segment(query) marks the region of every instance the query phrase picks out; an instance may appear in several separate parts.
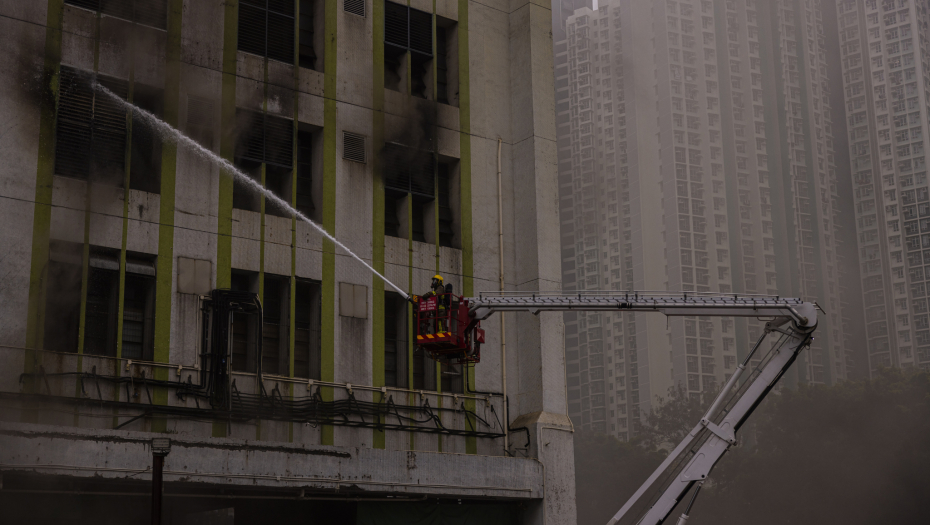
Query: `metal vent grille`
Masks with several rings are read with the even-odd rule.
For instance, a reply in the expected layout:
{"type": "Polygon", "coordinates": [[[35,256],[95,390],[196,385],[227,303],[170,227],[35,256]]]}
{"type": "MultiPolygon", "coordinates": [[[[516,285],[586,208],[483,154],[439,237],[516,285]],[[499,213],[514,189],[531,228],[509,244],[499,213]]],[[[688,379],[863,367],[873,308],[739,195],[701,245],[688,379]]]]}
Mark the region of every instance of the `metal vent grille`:
{"type": "Polygon", "coordinates": [[[293,121],[270,115],[244,110],[239,110],[237,116],[238,126],[241,131],[236,151],[236,159],[271,164],[287,168],[292,168],[293,150],[293,121]]]}
{"type": "Polygon", "coordinates": [[[385,2],[384,25],[385,42],[394,45],[407,49],[408,45],[408,10],[407,6],[391,2],[385,2]]]}
{"type": "Polygon", "coordinates": [[[91,10],[98,11],[109,16],[130,20],[137,23],[163,29],[167,28],[167,0],[65,0],[65,3],[91,10]]]}
{"type": "Polygon", "coordinates": [[[269,0],[267,4],[263,1],[249,0],[244,0],[239,4],[238,41],[238,49],[244,51],[288,63],[294,63],[295,22],[294,17],[294,4],[292,0],[269,0]]]}
{"type": "Polygon", "coordinates": [[[366,9],[365,0],[344,0],[344,11],[348,13],[364,17],[366,16],[366,9]]]}
{"type": "Polygon", "coordinates": [[[432,18],[432,14],[414,9],[410,9],[409,17],[410,49],[417,52],[431,56],[433,52],[432,18]]]}
{"type": "Polygon", "coordinates": [[[362,163],[366,163],[365,137],[360,135],[348,132],[344,132],[343,141],[343,158],[350,161],[362,163]]]}
{"type": "MultiPolygon", "coordinates": [[[[75,178],[86,179],[92,175],[112,183],[121,183],[124,169],[127,140],[127,112],[122,106],[105,95],[98,94],[92,91],[84,74],[67,67],[62,67],[61,71],[55,167],[56,174],[75,178]]],[[[127,97],[128,85],[125,81],[99,76],[97,81],[123,99],[127,97]]]]}

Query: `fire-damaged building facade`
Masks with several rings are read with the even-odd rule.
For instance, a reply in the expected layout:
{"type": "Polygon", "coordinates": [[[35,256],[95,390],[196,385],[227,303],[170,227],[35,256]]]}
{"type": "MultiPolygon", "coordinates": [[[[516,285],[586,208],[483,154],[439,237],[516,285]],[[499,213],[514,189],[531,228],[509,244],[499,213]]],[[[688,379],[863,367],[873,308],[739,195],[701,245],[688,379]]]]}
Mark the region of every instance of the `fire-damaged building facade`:
{"type": "Polygon", "coordinates": [[[415,344],[414,310],[405,296],[425,293],[438,273],[457,297],[502,290],[559,290],[561,286],[550,6],[526,0],[487,3],[465,0],[1,0],[0,27],[8,52],[1,54],[0,247],[0,522],[137,523],[150,519],[155,451],[162,480],[161,523],[250,523],[278,518],[338,523],[575,523],[572,425],[567,414],[562,315],[499,314],[485,320],[480,360],[437,361],[415,344]]]}

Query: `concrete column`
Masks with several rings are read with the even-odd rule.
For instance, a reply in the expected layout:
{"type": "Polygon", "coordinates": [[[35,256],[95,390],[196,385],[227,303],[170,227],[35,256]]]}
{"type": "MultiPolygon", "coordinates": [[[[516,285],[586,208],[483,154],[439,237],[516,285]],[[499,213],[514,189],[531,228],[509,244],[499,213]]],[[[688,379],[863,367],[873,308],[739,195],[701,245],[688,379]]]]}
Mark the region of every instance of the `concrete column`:
{"type": "MultiPolygon", "coordinates": [[[[537,0],[511,0],[509,12],[509,41],[512,147],[512,193],[509,197],[513,220],[513,242],[509,249],[508,260],[514,261],[512,268],[508,268],[508,280],[522,290],[559,290],[561,286],[560,245],[558,211],[557,150],[555,133],[554,87],[550,4],[537,0]]],[[[510,407],[512,427],[528,427],[530,436],[529,454],[545,464],[545,499],[529,507],[524,523],[547,524],[576,523],[572,426],[567,413],[562,315],[555,312],[538,315],[514,315],[515,329],[506,347],[518,364],[511,375],[510,407]]],[[[516,433],[512,439],[522,446],[522,434],[516,433]]]]}

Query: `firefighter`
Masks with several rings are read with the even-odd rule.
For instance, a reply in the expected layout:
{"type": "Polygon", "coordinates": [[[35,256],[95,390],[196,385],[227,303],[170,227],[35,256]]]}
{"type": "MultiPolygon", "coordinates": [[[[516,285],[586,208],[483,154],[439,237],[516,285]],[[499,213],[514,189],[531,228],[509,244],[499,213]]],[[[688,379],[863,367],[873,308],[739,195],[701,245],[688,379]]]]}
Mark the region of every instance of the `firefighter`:
{"type": "Polygon", "coordinates": [[[447,286],[443,286],[443,277],[438,274],[433,276],[430,289],[422,298],[429,298],[434,296],[438,296],[437,305],[437,332],[445,332],[445,324],[443,320],[445,318],[448,304],[448,296],[443,296],[443,294],[451,293],[452,289],[451,283],[447,286]]]}

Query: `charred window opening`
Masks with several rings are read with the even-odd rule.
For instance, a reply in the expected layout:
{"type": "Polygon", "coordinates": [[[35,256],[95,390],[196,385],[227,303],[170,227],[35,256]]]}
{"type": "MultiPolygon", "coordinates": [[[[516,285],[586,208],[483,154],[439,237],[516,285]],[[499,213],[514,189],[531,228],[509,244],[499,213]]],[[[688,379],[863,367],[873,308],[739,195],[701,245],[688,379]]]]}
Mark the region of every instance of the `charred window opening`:
{"type": "Polygon", "coordinates": [[[436,45],[437,49],[436,56],[436,100],[441,103],[449,104],[448,85],[448,41],[447,43],[448,33],[447,28],[439,25],[437,19],[436,38],[436,45]]]}
{"type": "Polygon", "coordinates": [[[167,0],[65,0],[65,3],[115,17],[164,30],[167,25],[167,0]]]}
{"type": "Polygon", "coordinates": [[[436,51],[435,64],[436,86],[436,101],[458,107],[458,38],[457,23],[453,20],[436,16],[436,51]]]}
{"type": "Polygon", "coordinates": [[[52,241],[50,245],[49,262],[46,278],[45,332],[43,347],[48,350],[60,352],[76,352],[78,347],[81,300],[83,244],[60,241],[52,241]]]}
{"type": "MultiPolygon", "coordinates": [[[[162,143],[160,138],[151,127],[138,117],[134,117],[131,138],[130,177],[130,188],[151,193],[160,193],[162,149],[162,143]]],[[[163,114],[163,90],[139,84],[133,84],[133,104],[161,119],[163,114]]]]}
{"type": "Polygon", "coordinates": [[[114,249],[91,247],[89,261],[84,329],[84,354],[116,357],[118,345],[121,356],[130,359],[151,360],[153,356],[154,337],[155,259],[152,255],[126,253],[125,276],[123,287],[123,305],[122,318],[119,317],[120,267],[120,252],[114,249]],[[119,329],[122,323],[121,340],[119,329]]]}
{"type": "MultiPolygon", "coordinates": [[[[255,373],[257,369],[258,348],[256,344],[259,322],[257,313],[238,311],[233,312],[231,331],[232,336],[231,349],[231,359],[230,366],[232,371],[251,373],[255,373]]],[[[258,293],[258,272],[253,272],[233,269],[231,273],[231,283],[230,288],[234,291],[258,293]]]]}
{"type": "Polygon", "coordinates": [[[455,165],[448,162],[439,162],[438,167],[438,240],[440,246],[449,247],[458,247],[458,226],[455,211],[458,207],[454,204],[458,201],[458,178],[455,174],[455,165]]]}
{"type": "Polygon", "coordinates": [[[213,127],[215,106],[212,100],[208,98],[189,95],[187,103],[186,132],[188,136],[205,148],[211,150],[213,149],[213,127]]]}
{"type": "Polygon", "coordinates": [[[316,27],[315,27],[317,15],[316,11],[317,3],[313,0],[300,0],[299,9],[299,30],[298,39],[299,45],[299,66],[310,69],[316,69],[317,65],[317,56],[315,50],[316,43],[315,41],[316,27]]]}
{"type": "Polygon", "coordinates": [[[279,375],[288,375],[289,335],[289,312],[290,282],[289,277],[264,274],[262,308],[263,315],[261,363],[261,370],[263,374],[279,375]]]}
{"type": "Polygon", "coordinates": [[[406,335],[408,331],[407,318],[408,305],[406,300],[398,293],[386,291],[384,301],[385,322],[384,327],[385,350],[384,369],[384,385],[402,388],[408,387],[408,343],[406,335]]]}
{"type": "MultiPolygon", "coordinates": [[[[107,95],[90,88],[90,73],[62,66],[60,75],[59,104],[57,119],[55,173],[63,176],[118,186],[122,186],[124,178],[127,136],[127,112],[119,103],[107,95]]],[[[128,82],[97,75],[97,81],[118,96],[125,99],[128,93],[128,82]]]]}
{"type": "Polygon", "coordinates": [[[406,193],[401,192],[394,190],[386,189],[385,194],[384,215],[385,235],[393,237],[401,237],[405,238],[407,234],[401,235],[401,223],[399,215],[399,209],[403,209],[403,206],[398,206],[398,203],[403,201],[406,197],[406,193]]]}
{"type": "Polygon", "coordinates": [[[296,285],[295,312],[294,376],[299,378],[316,379],[321,379],[321,284],[316,281],[297,279],[296,285]]]}
{"type": "Polygon", "coordinates": [[[313,133],[300,124],[298,132],[297,143],[298,160],[297,158],[296,203],[296,209],[309,218],[312,218],[315,210],[313,199],[312,153],[313,133]]]}
{"type": "MultiPolygon", "coordinates": [[[[236,165],[257,182],[261,182],[264,170],[264,186],[286,203],[291,203],[291,175],[293,171],[293,121],[291,120],[251,111],[239,110],[237,114],[238,124],[241,131],[236,151],[236,165]]],[[[233,208],[257,212],[261,210],[261,194],[237,179],[234,183],[233,208]]],[[[285,217],[290,216],[286,208],[266,198],[265,210],[267,214],[285,217]]]]}
{"type": "Polygon", "coordinates": [[[240,0],[239,5],[238,28],[238,50],[247,52],[271,59],[292,64],[294,63],[295,15],[294,11],[295,5],[294,0],[240,0]]]}
{"type": "Polygon", "coordinates": [[[155,264],[154,257],[137,254],[127,254],[123,298],[123,304],[121,350],[121,357],[132,359],[152,360],[154,353],[154,317],[155,295],[155,264]]]}
{"type": "Polygon", "coordinates": [[[434,178],[436,167],[436,159],[432,152],[421,151],[388,142],[383,149],[383,176],[385,188],[385,235],[405,237],[409,235],[415,240],[421,242],[430,242],[428,225],[433,217],[433,201],[435,197],[434,178]]]}
{"type": "Polygon", "coordinates": [[[432,14],[392,2],[385,2],[384,32],[385,36],[385,88],[404,91],[407,72],[405,67],[407,58],[409,56],[410,69],[411,95],[432,99],[433,20],[432,14]]]}

